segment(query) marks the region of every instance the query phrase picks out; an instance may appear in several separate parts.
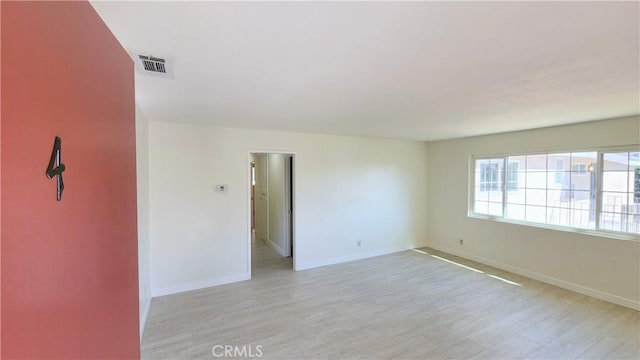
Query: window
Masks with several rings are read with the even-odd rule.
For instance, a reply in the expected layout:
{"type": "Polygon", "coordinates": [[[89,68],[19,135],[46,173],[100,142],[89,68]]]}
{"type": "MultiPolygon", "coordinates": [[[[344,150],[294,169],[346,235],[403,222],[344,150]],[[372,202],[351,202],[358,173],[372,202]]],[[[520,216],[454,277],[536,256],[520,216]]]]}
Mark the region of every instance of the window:
{"type": "Polygon", "coordinates": [[[550,167],[553,169],[557,169],[555,172],[555,182],[556,184],[560,184],[564,183],[565,179],[564,174],[564,169],[565,159],[561,157],[555,159],[555,167],[550,167]]]}
{"type": "Polygon", "coordinates": [[[512,220],[566,227],[593,230],[640,234],[640,151],[624,151],[610,152],[585,151],[581,152],[546,153],[475,159],[474,170],[473,213],[512,220]]]}
{"type": "Polygon", "coordinates": [[[475,184],[477,184],[475,194],[476,194],[474,208],[474,212],[481,214],[496,215],[502,215],[502,171],[504,164],[503,159],[499,158],[497,159],[480,159],[476,161],[475,184]]]}
{"type": "Polygon", "coordinates": [[[602,189],[602,202],[600,216],[600,224],[601,228],[614,231],[640,233],[640,152],[608,152],[603,154],[602,189]]]}
{"type": "Polygon", "coordinates": [[[572,172],[581,173],[583,174],[587,172],[587,166],[584,164],[572,164],[572,172]]]}
{"type": "Polygon", "coordinates": [[[500,171],[497,163],[480,163],[480,186],[483,191],[497,190],[499,186],[499,181],[500,171]]]}
{"type": "Polygon", "coordinates": [[[506,182],[507,190],[510,191],[514,191],[518,189],[518,182],[519,184],[518,177],[519,163],[515,162],[509,162],[508,165],[506,182]]]}

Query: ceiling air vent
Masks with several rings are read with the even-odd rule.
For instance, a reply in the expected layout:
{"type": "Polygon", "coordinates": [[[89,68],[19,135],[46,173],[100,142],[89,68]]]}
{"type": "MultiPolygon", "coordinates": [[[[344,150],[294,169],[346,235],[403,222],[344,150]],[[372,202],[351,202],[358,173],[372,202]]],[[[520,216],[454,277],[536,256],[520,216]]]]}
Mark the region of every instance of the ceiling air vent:
{"type": "Polygon", "coordinates": [[[166,78],[172,78],[170,62],[169,59],[154,56],[150,55],[145,55],[138,53],[132,53],[132,56],[135,62],[139,73],[154,76],[166,78]]]}
{"type": "Polygon", "coordinates": [[[153,72],[166,74],[165,59],[157,58],[151,56],[147,56],[139,55],[139,59],[140,58],[145,70],[153,72]]]}

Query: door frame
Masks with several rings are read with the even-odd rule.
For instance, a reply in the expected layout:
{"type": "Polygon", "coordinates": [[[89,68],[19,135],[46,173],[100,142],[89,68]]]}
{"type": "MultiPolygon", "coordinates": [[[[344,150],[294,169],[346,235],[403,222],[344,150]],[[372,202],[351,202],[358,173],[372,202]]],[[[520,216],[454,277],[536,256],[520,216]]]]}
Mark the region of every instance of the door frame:
{"type": "Polygon", "coordinates": [[[255,221],[255,186],[253,182],[255,175],[255,163],[253,160],[250,164],[251,170],[250,168],[251,184],[251,220],[250,227],[251,225],[251,230],[254,231],[256,226],[255,221]]]}
{"type": "Polygon", "coordinates": [[[292,250],[293,238],[293,231],[292,219],[293,213],[292,198],[291,196],[293,188],[292,183],[292,168],[293,156],[285,153],[284,158],[284,184],[285,212],[285,244],[284,251],[286,256],[293,256],[292,250]]]}
{"type": "Polygon", "coordinates": [[[293,215],[293,199],[292,195],[293,189],[293,175],[292,170],[295,165],[293,164],[294,160],[293,155],[285,155],[285,180],[284,184],[285,192],[285,209],[286,213],[285,218],[286,235],[285,244],[285,253],[289,256],[293,257],[293,223],[292,219],[293,215]]]}
{"type": "MultiPolygon", "coordinates": [[[[299,246],[296,241],[297,235],[296,231],[297,207],[297,188],[296,184],[297,174],[297,155],[295,151],[283,150],[270,150],[250,149],[247,154],[247,164],[251,164],[252,160],[252,154],[263,154],[267,155],[272,154],[287,155],[292,157],[293,166],[291,179],[292,211],[292,216],[290,216],[291,238],[291,246],[293,249],[292,258],[293,256],[293,270],[298,271],[297,256],[299,252],[299,246]]],[[[251,178],[251,167],[245,165],[245,168],[248,173],[245,177],[247,184],[247,221],[247,239],[246,243],[247,247],[247,271],[250,279],[252,276],[252,271],[251,258],[252,252],[251,239],[252,235],[251,226],[251,189],[252,185],[250,180],[251,178]]],[[[285,178],[285,187],[287,182],[285,178]]]]}

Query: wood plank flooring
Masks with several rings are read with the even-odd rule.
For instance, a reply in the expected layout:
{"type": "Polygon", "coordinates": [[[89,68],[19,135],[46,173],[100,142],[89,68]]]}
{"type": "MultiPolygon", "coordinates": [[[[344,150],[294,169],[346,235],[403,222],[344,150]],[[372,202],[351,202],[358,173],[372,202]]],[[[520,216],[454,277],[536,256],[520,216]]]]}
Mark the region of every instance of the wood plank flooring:
{"type": "Polygon", "coordinates": [[[213,359],[212,346],[220,345],[252,346],[253,355],[260,344],[264,359],[610,359],[640,359],[640,317],[639,312],[426,248],[357,261],[298,272],[292,271],[291,258],[283,258],[260,240],[254,244],[253,280],[153,299],[142,345],[142,358],[147,359],[213,359]]]}

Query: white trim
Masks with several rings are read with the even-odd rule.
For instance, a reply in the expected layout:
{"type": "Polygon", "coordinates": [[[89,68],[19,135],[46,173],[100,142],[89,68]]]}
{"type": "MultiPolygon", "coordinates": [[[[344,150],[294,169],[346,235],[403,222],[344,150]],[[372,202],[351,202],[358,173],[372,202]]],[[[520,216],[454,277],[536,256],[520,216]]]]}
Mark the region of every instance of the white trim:
{"type": "Polygon", "coordinates": [[[409,249],[417,249],[423,247],[429,247],[430,245],[430,243],[426,242],[423,242],[416,244],[411,248],[409,249]]]}
{"type": "MultiPolygon", "coordinates": [[[[596,208],[595,225],[595,229],[601,230],[601,224],[600,222],[601,218],[603,194],[602,190],[603,186],[604,165],[604,152],[598,152],[597,159],[597,164],[596,171],[597,169],[596,178],[596,208]]],[[[627,178],[627,190],[628,188],[628,176],[627,178]]],[[[624,233],[629,234],[629,231],[624,233]]],[[[628,161],[627,166],[630,165],[628,161]]],[[[637,237],[640,239],[640,236],[637,237]]]]}
{"type": "Polygon", "coordinates": [[[140,319],[140,340],[142,340],[148,317],[151,305],[152,298],[150,296],[149,298],[145,300],[143,310],[140,319]]]}
{"type": "Polygon", "coordinates": [[[292,256],[291,250],[292,246],[292,223],[291,225],[292,209],[291,205],[292,199],[291,193],[293,189],[291,180],[292,178],[292,168],[291,164],[293,157],[292,155],[284,155],[284,172],[283,191],[285,200],[284,201],[284,223],[283,227],[285,231],[284,234],[284,256],[292,256]]]}
{"type": "Polygon", "coordinates": [[[271,246],[274,250],[280,254],[281,256],[286,257],[285,251],[268,238],[267,237],[266,242],[267,244],[271,246]]]}
{"type": "Polygon", "coordinates": [[[152,293],[153,297],[156,297],[185,292],[195,290],[216,286],[237,282],[241,281],[250,280],[251,278],[250,274],[246,273],[233,275],[220,277],[204,281],[194,282],[185,284],[170,286],[158,289],[153,289],[152,293]]]}
{"type": "Polygon", "coordinates": [[[296,226],[297,199],[296,190],[297,192],[297,177],[296,173],[298,168],[298,160],[297,156],[295,152],[291,152],[292,162],[291,161],[292,168],[290,169],[291,175],[291,184],[290,182],[291,189],[290,193],[292,198],[291,199],[290,206],[291,214],[289,218],[290,222],[291,231],[290,246],[292,253],[291,255],[293,259],[293,270],[296,271],[298,270],[298,248],[297,239],[296,226]]]}
{"type": "MultiPolygon", "coordinates": [[[[250,179],[247,184],[247,197],[248,217],[247,222],[248,226],[247,235],[248,239],[247,246],[246,271],[248,275],[249,279],[251,279],[251,272],[252,268],[251,263],[252,256],[251,252],[252,244],[251,246],[252,238],[252,231],[251,227],[252,221],[252,206],[251,202],[252,184],[250,179]]],[[[251,151],[249,151],[248,156],[248,164],[251,164],[252,160],[253,160],[251,151]]],[[[249,170],[248,178],[251,179],[251,166],[249,166],[249,170]]]]}
{"type": "Polygon", "coordinates": [[[623,297],[560,279],[518,267],[506,264],[479,256],[460,250],[443,245],[434,243],[430,243],[426,246],[437,250],[478,262],[487,265],[504,270],[536,280],[582,294],[606,301],[629,308],[640,311],[640,301],[635,300],[623,297]]]}
{"type": "Polygon", "coordinates": [[[379,256],[390,254],[403,251],[409,250],[413,248],[413,246],[404,246],[400,247],[397,247],[382,249],[343,256],[327,259],[305,262],[298,263],[298,266],[296,270],[305,270],[325,266],[343,263],[379,256]]]}

